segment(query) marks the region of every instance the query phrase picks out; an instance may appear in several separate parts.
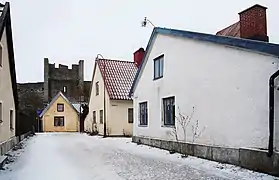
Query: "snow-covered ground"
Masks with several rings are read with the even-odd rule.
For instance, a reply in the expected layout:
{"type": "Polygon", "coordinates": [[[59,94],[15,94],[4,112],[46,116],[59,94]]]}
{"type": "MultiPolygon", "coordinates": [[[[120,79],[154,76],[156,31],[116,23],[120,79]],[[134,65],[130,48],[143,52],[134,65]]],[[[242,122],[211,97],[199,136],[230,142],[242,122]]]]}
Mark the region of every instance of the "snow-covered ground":
{"type": "Polygon", "coordinates": [[[32,137],[22,143],[24,148],[16,151],[12,151],[10,159],[15,161],[10,163],[5,166],[5,170],[0,171],[0,180],[123,180],[127,179],[136,180],[194,180],[209,179],[220,180],[231,179],[274,180],[278,178],[250,171],[230,165],[221,164],[193,157],[183,158],[178,154],[171,154],[167,151],[162,150],[142,145],[137,145],[131,142],[131,138],[108,138],[104,139],[96,136],[91,137],[84,134],[74,133],[42,133],[32,137]]]}

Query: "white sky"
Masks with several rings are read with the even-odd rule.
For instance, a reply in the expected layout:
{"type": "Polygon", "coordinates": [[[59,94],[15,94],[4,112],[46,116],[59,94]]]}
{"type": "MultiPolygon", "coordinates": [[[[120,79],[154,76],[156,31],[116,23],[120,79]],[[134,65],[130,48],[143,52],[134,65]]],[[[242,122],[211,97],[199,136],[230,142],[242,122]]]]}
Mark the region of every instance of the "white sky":
{"type": "Polygon", "coordinates": [[[210,0],[212,1],[198,0],[193,1],[187,0],[143,0],[139,1],[125,0],[50,0],[46,1],[36,0],[10,0],[11,4],[11,10],[13,34],[18,82],[32,82],[43,81],[43,62],[44,57],[48,57],[51,63],[65,64],[71,67],[71,64],[76,63],[81,59],[85,59],[85,80],[91,80],[94,59],[98,53],[102,54],[105,58],[131,60],[133,60],[133,52],[141,47],[145,48],[149,39],[152,29],[151,25],[145,28],[141,28],[141,22],[146,15],[156,26],[162,27],[173,28],[214,34],[221,29],[239,20],[238,13],[243,10],[257,3],[268,7],[267,13],[268,19],[268,34],[271,42],[279,43],[279,25],[278,21],[279,13],[278,9],[279,5],[279,0],[226,0],[210,0]]]}

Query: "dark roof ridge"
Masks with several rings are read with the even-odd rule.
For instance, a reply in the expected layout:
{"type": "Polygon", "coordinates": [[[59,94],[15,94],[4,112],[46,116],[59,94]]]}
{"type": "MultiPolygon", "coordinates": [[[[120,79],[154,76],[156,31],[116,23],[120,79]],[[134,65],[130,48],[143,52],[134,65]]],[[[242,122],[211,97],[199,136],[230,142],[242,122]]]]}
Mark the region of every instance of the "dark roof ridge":
{"type": "Polygon", "coordinates": [[[278,56],[279,58],[279,44],[272,43],[263,41],[248,39],[241,38],[237,37],[226,36],[210,34],[208,33],[204,33],[192,31],[181,30],[168,28],[163,28],[157,27],[155,28],[154,29],[154,33],[158,33],[165,34],[174,35],[184,37],[191,39],[199,40],[220,44],[226,45],[248,49],[268,54],[278,56]],[[275,52],[274,49],[267,49],[269,48],[277,48],[275,52]]]}
{"type": "Polygon", "coordinates": [[[97,61],[101,60],[102,61],[112,61],[116,62],[115,61],[119,62],[132,63],[136,63],[133,61],[129,61],[127,60],[128,61],[124,60],[108,59],[99,59],[101,58],[97,59],[97,61]]]}
{"type": "Polygon", "coordinates": [[[137,82],[140,75],[140,73],[145,63],[146,60],[147,62],[146,56],[148,53],[154,38],[157,34],[169,35],[176,36],[182,38],[186,38],[201,41],[213,43],[242,49],[246,49],[255,52],[266,54],[273,56],[279,57],[279,44],[275,44],[273,43],[254,40],[240,38],[227,36],[216,35],[197,32],[181,30],[168,28],[155,27],[151,35],[147,45],[146,52],[144,56],[141,64],[138,70],[135,78],[132,84],[132,86],[129,93],[130,98],[134,90],[136,83],[137,82]]]}

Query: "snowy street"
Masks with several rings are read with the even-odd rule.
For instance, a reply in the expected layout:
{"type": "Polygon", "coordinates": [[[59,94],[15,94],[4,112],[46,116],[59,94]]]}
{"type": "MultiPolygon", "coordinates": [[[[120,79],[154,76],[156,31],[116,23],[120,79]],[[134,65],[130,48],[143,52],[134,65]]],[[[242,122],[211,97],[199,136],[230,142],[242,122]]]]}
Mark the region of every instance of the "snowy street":
{"type": "Polygon", "coordinates": [[[132,143],[130,138],[108,138],[104,139],[97,136],[89,136],[85,134],[73,133],[50,133],[46,134],[42,133],[25,140],[23,144],[24,148],[11,152],[12,157],[15,161],[10,163],[5,166],[5,170],[0,170],[0,180],[123,180],[127,179],[136,180],[179,180],[185,179],[189,180],[208,179],[220,180],[231,179],[251,179],[255,180],[259,179],[272,180],[277,178],[263,174],[250,171],[234,166],[221,164],[192,157],[183,158],[178,154],[171,154],[167,151],[162,150],[132,143]]]}

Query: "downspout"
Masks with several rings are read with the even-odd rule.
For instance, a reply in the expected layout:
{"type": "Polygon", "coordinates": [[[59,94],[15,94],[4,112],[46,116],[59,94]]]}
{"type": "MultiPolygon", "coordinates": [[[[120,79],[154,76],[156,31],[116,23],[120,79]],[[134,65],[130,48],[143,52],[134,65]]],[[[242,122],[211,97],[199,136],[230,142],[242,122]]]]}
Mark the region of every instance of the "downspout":
{"type": "Polygon", "coordinates": [[[268,155],[270,158],[273,154],[274,142],[274,101],[275,95],[274,90],[275,84],[274,80],[279,76],[279,70],[270,76],[269,83],[269,138],[268,151],[268,155]]]}

